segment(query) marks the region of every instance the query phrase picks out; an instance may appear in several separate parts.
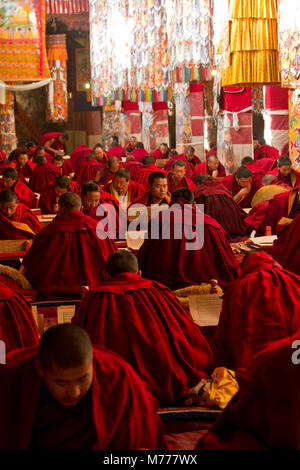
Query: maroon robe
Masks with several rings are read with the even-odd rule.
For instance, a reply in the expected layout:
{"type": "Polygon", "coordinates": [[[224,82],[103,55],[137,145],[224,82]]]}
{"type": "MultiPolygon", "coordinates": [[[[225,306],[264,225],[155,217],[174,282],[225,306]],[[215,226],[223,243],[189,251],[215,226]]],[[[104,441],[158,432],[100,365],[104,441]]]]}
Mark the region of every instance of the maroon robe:
{"type": "Polygon", "coordinates": [[[85,447],[91,445],[93,450],[109,450],[166,449],[161,421],[157,415],[158,403],[151,395],[146,385],[126,362],[114,353],[103,348],[93,347],[93,381],[89,391],[75,407],[65,408],[49,397],[45,396],[45,387],[35,368],[34,362],[37,356],[37,347],[31,347],[9,354],[7,358],[7,365],[0,367],[0,378],[2,386],[0,388],[0,449],[5,450],[24,450],[32,448],[44,450],[89,450],[85,447]],[[86,413],[83,412],[82,406],[85,406],[86,413]]]}
{"type": "Polygon", "coordinates": [[[148,153],[144,148],[134,148],[132,152],[131,151],[131,155],[133,155],[137,161],[141,162],[144,157],[149,155],[149,151],[148,153]]]}
{"type": "Polygon", "coordinates": [[[269,205],[265,221],[265,225],[271,227],[271,231],[273,235],[279,233],[285,226],[279,224],[280,219],[284,217],[292,219],[299,213],[300,209],[300,205],[297,199],[297,195],[298,187],[289,191],[275,195],[270,201],[269,199],[269,205]]]}
{"type": "Polygon", "coordinates": [[[250,162],[245,164],[244,166],[248,167],[253,174],[264,174],[262,175],[269,174],[273,174],[274,168],[274,163],[275,165],[275,169],[277,168],[276,165],[273,160],[272,160],[268,158],[262,158],[258,160],[257,160],[253,163],[250,162]]]}
{"type": "Polygon", "coordinates": [[[167,177],[168,185],[168,189],[170,193],[172,193],[176,190],[180,188],[187,188],[194,192],[196,188],[195,184],[188,178],[184,176],[180,182],[176,185],[174,184],[172,175],[170,172],[167,177]]]}
{"type": "MultiPolygon", "coordinates": [[[[13,291],[0,281],[0,340],[5,342],[6,349],[6,353],[18,349],[23,348],[27,346],[38,345],[39,341],[39,336],[37,326],[31,310],[31,306],[20,292],[13,291]]],[[[4,384],[1,380],[1,386],[4,384]]],[[[1,350],[0,352],[0,360],[1,358],[1,350]]],[[[1,365],[1,369],[5,366],[1,365]]]]}
{"type": "Polygon", "coordinates": [[[46,162],[38,163],[32,173],[30,180],[29,185],[32,191],[39,193],[41,193],[44,187],[49,183],[56,180],[61,174],[59,169],[56,165],[46,162]]]}
{"type": "MultiPolygon", "coordinates": [[[[167,173],[171,171],[173,166],[173,163],[177,160],[181,160],[185,162],[186,164],[186,177],[192,180],[194,179],[196,173],[195,172],[195,165],[191,162],[186,159],[184,154],[180,154],[182,155],[175,155],[168,160],[164,168],[164,169],[167,173]]],[[[200,159],[199,162],[201,163],[200,159]]]]}
{"type": "Polygon", "coordinates": [[[62,175],[64,175],[68,176],[72,173],[74,173],[74,170],[72,164],[70,160],[64,160],[63,163],[62,167],[60,169],[62,175]]]}
{"type": "MultiPolygon", "coordinates": [[[[162,221],[168,211],[164,210],[159,215],[157,219],[151,219],[158,224],[158,239],[151,239],[151,224],[149,224],[148,231],[149,238],[145,240],[138,253],[139,263],[143,277],[154,280],[163,284],[174,290],[191,285],[209,282],[213,279],[217,279],[221,287],[227,287],[239,276],[239,267],[223,229],[216,221],[204,213],[204,244],[200,250],[198,244],[193,245],[193,249],[187,248],[186,243],[194,240],[189,232],[195,232],[195,227],[199,228],[200,221],[196,219],[197,209],[179,201],[175,202],[181,206],[170,212],[170,237],[162,239],[162,221]],[[182,237],[176,239],[174,235],[182,229],[182,237]],[[186,223],[182,222],[182,210],[184,206],[186,223]],[[185,229],[190,236],[189,240],[185,234],[185,229]]],[[[198,240],[202,236],[198,234],[198,240]]]]}
{"type": "Polygon", "coordinates": [[[158,147],[158,148],[154,150],[151,154],[155,159],[155,160],[162,159],[168,159],[170,149],[169,151],[169,148],[167,152],[164,156],[162,153],[160,149],[160,147],[158,147]]]}
{"type": "Polygon", "coordinates": [[[223,366],[233,370],[251,368],[253,361],[253,357],[265,348],[269,343],[291,335],[300,329],[300,277],[285,270],[268,254],[262,252],[258,252],[250,255],[243,263],[241,276],[224,295],[222,310],[213,344],[214,362],[216,367],[223,366]]]}
{"type": "Polygon", "coordinates": [[[52,133],[47,133],[43,135],[39,143],[40,146],[44,146],[46,142],[51,141],[49,140],[55,139],[55,142],[50,146],[56,150],[64,150],[64,145],[59,142],[58,139],[61,134],[62,136],[62,133],[60,132],[50,132],[52,133]]]}
{"type": "Polygon", "coordinates": [[[296,187],[300,187],[300,172],[293,169],[291,169],[291,173],[288,176],[284,177],[281,175],[279,169],[276,175],[276,179],[271,182],[270,184],[285,185],[287,185],[292,188],[296,187]]]}
{"type": "Polygon", "coordinates": [[[272,256],[287,270],[300,275],[300,212],[298,214],[290,225],[285,227],[278,235],[278,239],[274,241],[272,252],[272,256]]]}
{"type": "Polygon", "coordinates": [[[18,174],[19,177],[24,181],[25,178],[30,178],[34,169],[35,169],[36,165],[35,163],[34,163],[30,160],[28,160],[26,164],[21,168],[19,164],[18,160],[13,160],[10,166],[11,166],[17,170],[18,174]]]}
{"type": "Polygon", "coordinates": [[[298,331],[294,336],[273,343],[255,358],[253,368],[244,379],[239,391],[233,398],[209,432],[198,443],[195,449],[212,450],[280,450],[299,450],[300,446],[299,394],[300,382],[300,366],[292,362],[292,354],[296,352],[298,361],[300,356],[292,347],[293,342],[299,340],[300,332],[298,331]]]}
{"type": "Polygon", "coordinates": [[[111,172],[109,168],[105,165],[100,170],[100,182],[98,182],[102,185],[104,185],[109,182],[114,178],[115,174],[116,173],[111,172]]]}
{"type": "Polygon", "coordinates": [[[114,243],[110,238],[99,239],[96,232],[97,222],[79,211],[73,210],[62,216],[58,216],[35,237],[32,245],[22,261],[26,271],[26,275],[33,285],[45,298],[69,298],[80,296],[82,285],[87,285],[92,288],[101,285],[103,278],[103,271],[107,257],[117,249],[114,243]]]}
{"type": "Polygon", "coordinates": [[[279,154],[278,150],[274,147],[266,144],[259,147],[254,151],[254,161],[264,158],[267,158],[272,160],[276,160],[279,158],[279,154]]]}
{"type": "MultiPolygon", "coordinates": [[[[52,181],[52,182],[46,185],[45,186],[42,191],[39,201],[39,206],[41,210],[42,214],[54,214],[58,211],[54,210],[54,207],[57,203],[57,197],[55,191],[55,181],[52,181]]],[[[78,194],[82,191],[81,190],[80,186],[75,182],[71,180],[70,185],[70,191],[78,194]]]]}
{"type": "Polygon", "coordinates": [[[151,173],[156,172],[161,172],[165,174],[167,173],[153,164],[145,164],[136,174],[134,180],[135,182],[144,186],[145,190],[148,190],[148,180],[151,173]]]}
{"type": "MultiPolygon", "coordinates": [[[[37,202],[38,204],[37,198],[33,191],[23,182],[18,179],[14,186],[9,189],[11,189],[16,192],[19,201],[28,207],[32,209],[37,207],[37,202]]],[[[5,189],[1,183],[0,181],[0,192],[4,190],[5,189]]]]}
{"type": "Polygon", "coordinates": [[[74,178],[77,183],[82,187],[83,187],[86,182],[94,180],[97,173],[99,171],[103,168],[103,164],[100,163],[96,160],[92,158],[88,158],[82,165],[75,178],[74,178]]]}
{"type": "MultiPolygon", "coordinates": [[[[206,160],[205,162],[198,164],[195,169],[195,173],[196,177],[198,174],[208,174],[212,176],[212,172],[208,167],[206,160]]],[[[226,177],[226,173],[225,168],[220,162],[219,165],[217,169],[219,173],[218,176],[219,177],[226,177]]]]}
{"type": "Polygon", "coordinates": [[[11,218],[7,218],[0,210],[0,240],[7,240],[31,239],[38,233],[43,229],[38,219],[32,211],[26,206],[19,202],[15,212],[11,218]],[[24,227],[18,227],[14,225],[14,222],[23,224],[27,224],[28,228],[24,227]]]}
{"type": "Polygon", "coordinates": [[[79,146],[74,149],[71,153],[71,157],[70,161],[76,175],[81,166],[84,162],[88,154],[92,154],[93,150],[83,144],[80,144],[79,146]]]}
{"type": "MultiPolygon", "coordinates": [[[[238,204],[241,208],[247,208],[251,207],[251,201],[255,194],[262,185],[261,182],[261,175],[253,175],[252,173],[252,180],[251,187],[250,191],[247,196],[242,199],[238,204]]],[[[226,177],[222,180],[222,184],[229,190],[233,198],[241,189],[237,182],[235,178],[236,173],[226,177]]]]}
{"type": "MultiPolygon", "coordinates": [[[[136,204],[141,204],[145,206],[149,206],[154,203],[152,200],[151,193],[152,192],[148,191],[144,193],[139,197],[133,201],[132,201],[131,205],[136,204]]],[[[169,193],[167,193],[167,194],[163,200],[161,201],[159,205],[165,204],[170,205],[171,197],[169,193]]]]}
{"type": "Polygon", "coordinates": [[[150,385],[153,395],[162,403],[175,403],[181,401],[190,388],[198,384],[202,378],[206,378],[211,369],[212,354],[210,348],[202,335],[199,327],[195,324],[190,315],[173,295],[168,288],[155,282],[144,279],[138,274],[130,273],[124,273],[116,276],[99,288],[88,293],[72,321],[85,329],[90,336],[93,343],[105,347],[116,352],[131,365],[142,379],[150,385]]]}
{"type": "Polygon", "coordinates": [[[120,168],[123,168],[129,171],[130,175],[130,179],[135,180],[135,177],[138,171],[143,168],[143,165],[139,162],[132,158],[131,158],[125,162],[123,162],[120,164],[120,168]]]}
{"type": "MultiPolygon", "coordinates": [[[[129,192],[130,203],[144,194],[145,190],[145,189],[141,184],[137,184],[136,182],[129,180],[128,192],[129,192]]],[[[111,194],[111,182],[107,182],[103,187],[103,191],[104,191],[111,194]]]]}
{"type": "Polygon", "coordinates": [[[256,236],[263,236],[265,235],[266,227],[266,223],[265,223],[269,207],[269,200],[265,200],[267,201],[262,201],[258,203],[251,209],[246,218],[245,221],[249,226],[256,231],[256,236]]]}
{"type": "Polygon", "coordinates": [[[195,191],[194,195],[196,204],[204,204],[204,212],[215,220],[220,224],[232,240],[238,237],[242,237],[250,233],[251,229],[245,221],[247,214],[237,205],[228,191],[222,184],[222,183],[214,178],[204,181],[195,191]]]}
{"type": "Polygon", "coordinates": [[[125,155],[124,150],[121,145],[117,145],[117,146],[112,147],[106,152],[108,158],[112,157],[116,157],[121,161],[122,159],[125,155]]]}

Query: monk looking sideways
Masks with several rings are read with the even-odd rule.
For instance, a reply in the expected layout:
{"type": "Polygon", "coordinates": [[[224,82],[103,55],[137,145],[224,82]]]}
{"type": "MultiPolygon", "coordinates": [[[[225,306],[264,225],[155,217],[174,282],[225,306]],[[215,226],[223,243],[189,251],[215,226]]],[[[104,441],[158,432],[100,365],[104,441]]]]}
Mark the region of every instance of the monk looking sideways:
{"type": "Polygon", "coordinates": [[[156,413],[158,404],[150,394],[146,386],[127,363],[114,353],[103,348],[93,348],[89,337],[86,332],[76,325],[62,324],[49,328],[42,336],[39,347],[31,347],[8,354],[6,364],[0,367],[0,415],[0,448],[8,450],[16,449],[49,450],[71,450],[158,449],[166,448],[163,436],[162,425],[156,413]]]}

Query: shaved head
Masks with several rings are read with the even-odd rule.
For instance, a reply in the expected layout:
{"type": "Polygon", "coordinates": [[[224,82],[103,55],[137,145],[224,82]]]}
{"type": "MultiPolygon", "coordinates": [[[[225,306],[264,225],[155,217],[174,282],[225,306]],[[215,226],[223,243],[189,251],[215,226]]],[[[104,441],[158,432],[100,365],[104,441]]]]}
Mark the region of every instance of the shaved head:
{"type": "Polygon", "coordinates": [[[108,274],[112,277],[125,272],[138,273],[139,269],[138,260],[134,254],[127,250],[118,250],[109,256],[106,263],[106,270],[108,274]]]}
{"type": "Polygon", "coordinates": [[[61,196],[58,202],[59,206],[59,207],[63,213],[68,212],[74,210],[80,210],[82,202],[80,197],[79,195],[72,192],[67,192],[61,196]]]}

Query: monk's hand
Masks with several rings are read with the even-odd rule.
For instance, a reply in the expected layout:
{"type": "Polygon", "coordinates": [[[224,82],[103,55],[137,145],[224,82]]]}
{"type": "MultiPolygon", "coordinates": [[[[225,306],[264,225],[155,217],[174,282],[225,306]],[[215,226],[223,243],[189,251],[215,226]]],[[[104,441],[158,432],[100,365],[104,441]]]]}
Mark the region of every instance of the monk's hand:
{"type": "Polygon", "coordinates": [[[213,178],[214,177],[218,177],[219,173],[218,170],[214,170],[212,173],[213,178]]]}
{"type": "Polygon", "coordinates": [[[241,196],[245,196],[249,194],[250,191],[248,187],[246,187],[242,188],[239,192],[239,193],[241,196]]]}
{"type": "Polygon", "coordinates": [[[58,202],[57,202],[53,204],[53,212],[56,213],[58,212],[58,202]]]}

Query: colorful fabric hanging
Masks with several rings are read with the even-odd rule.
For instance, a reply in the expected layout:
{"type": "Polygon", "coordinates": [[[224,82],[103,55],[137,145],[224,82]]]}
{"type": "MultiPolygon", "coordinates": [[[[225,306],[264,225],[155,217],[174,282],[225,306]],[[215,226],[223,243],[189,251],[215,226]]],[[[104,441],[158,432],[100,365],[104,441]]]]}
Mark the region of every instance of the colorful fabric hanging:
{"type": "Polygon", "coordinates": [[[38,80],[50,77],[46,53],[45,40],[45,0],[15,0],[5,0],[0,7],[0,80],[7,81],[25,81],[38,80]]]}
{"type": "Polygon", "coordinates": [[[289,90],[289,137],[289,154],[291,159],[293,163],[293,168],[300,171],[300,100],[299,89],[294,91],[289,90]]]}
{"type": "Polygon", "coordinates": [[[222,63],[222,86],[233,85],[279,84],[280,82],[278,63],[278,54],[277,49],[278,45],[277,28],[277,0],[232,0],[230,7],[230,14],[229,27],[227,31],[227,42],[223,36],[222,47],[226,51],[226,44],[229,44],[229,65],[222,63]]]}
{"type": "Polygon", "coordinates": [[[14,102],[14,93],[11,91],[6,91],[6,100],[5,104],[0,104],[0,149],[4,151],[8,156],[17,146],[17,142],[15,128],[14,102]]]}
{"type": "Polygon", "coordinates": [[[151,151],[155,149],[156,139],[154,125],[154,115],[153,106],[151,102],[139,102],[139,109],[142,114],[142,142],[144,143],[144,147],[148,150],[151,151]]]}
{"type": "Polygon", "coordinates": [[[300,88],[300,5],[299,1],[289,0],[279,0],[278,11],[279,46],[281,82],[283,87],[294,88],[300,88]]]}
{"type": "Polygon", "coordinates": [[[67,75],[67,58],[68,60],[66,45],[66,38],[65,34],[58,34],[56,35],[51,35],[47,36],[47,53],[52,81],[49,86],[48,94],[47,115],[47,120],[50,122],[62,122],[67,121],[68,115],[67,75]]]}
{"type": "Polygon", "coordinates": [[[89,10],[89,4],[88,0],[46,0],[46,10],[47,14],[72,14],[88,12],[89,10]]]}
{"type": "Polygon", "coordinates": [[[190,89],[189,84],[184,84],[178,83],[174,85],[174,95],[176,111],[176,148],[179,153],[184,152],[186,144],[191,144],[192,140],[191,110],[191,104],[190,89]]]}

